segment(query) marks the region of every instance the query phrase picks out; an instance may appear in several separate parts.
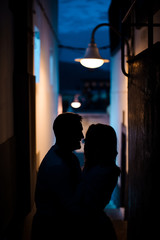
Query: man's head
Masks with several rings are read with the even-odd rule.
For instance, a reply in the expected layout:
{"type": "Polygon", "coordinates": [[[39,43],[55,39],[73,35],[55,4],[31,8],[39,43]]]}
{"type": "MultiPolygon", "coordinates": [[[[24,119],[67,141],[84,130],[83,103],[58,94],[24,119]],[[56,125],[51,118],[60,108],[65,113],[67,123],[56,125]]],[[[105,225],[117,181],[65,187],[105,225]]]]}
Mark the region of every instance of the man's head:
{"type": "Polygon", "coordinates": [[[82,118],[80,115],[73,113],[63,113],[59,115],[58,115],[53,124],[53,130],[55,134],[57,144],[72,151],[78,149],[80,149],[81,145],[80,142],[83,138],[84,137],[82,131],[83,130],[82,123],[82,118]]]}

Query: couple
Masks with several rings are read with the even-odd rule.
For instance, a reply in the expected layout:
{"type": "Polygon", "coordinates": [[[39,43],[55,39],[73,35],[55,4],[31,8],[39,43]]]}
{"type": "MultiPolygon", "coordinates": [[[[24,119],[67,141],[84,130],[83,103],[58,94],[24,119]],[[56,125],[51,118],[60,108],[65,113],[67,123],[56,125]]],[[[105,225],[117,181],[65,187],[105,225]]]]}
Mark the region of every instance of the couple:
{"type": "Polygon", "coordinates": [[[112,224],[110,220],[103,210],[106,205],[110,200],[112,192],[116,185],[120,170],[115,164],[115,160],[117,153],[117,140],[115,132],[112,127],[101,124],[91,125],[88,130],[86,136],[84,149],[85,159],[85,165],[82,173],[79,162],[73,151],[81,147],[80,142],[84,137],[82,132],[83,128],[81,123],[82,119],[80,115],[72,113],[65,113],[58,115],[54,122],[53,128],[56,138],[56,144],[48,151],[41,164],[38,172],[35,199],[37,209],[32,224],[32,240],[51,239],[61,239],[65,237],[67,239],[78,239],[86,236],[86,240],[96,236],[99,239],[106,239],[115,240],[116,236],[112,224]]]}

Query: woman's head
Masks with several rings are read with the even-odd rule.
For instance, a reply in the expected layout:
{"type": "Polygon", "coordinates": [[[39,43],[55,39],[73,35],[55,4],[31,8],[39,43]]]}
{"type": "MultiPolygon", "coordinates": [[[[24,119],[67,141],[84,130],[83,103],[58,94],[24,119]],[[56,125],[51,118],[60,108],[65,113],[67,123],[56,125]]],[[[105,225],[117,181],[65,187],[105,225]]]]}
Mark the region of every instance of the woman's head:
{"type": "Polygon", "coordinates": [[[111,126],[103,124],[97,123],[99,124],[92,124],[88,129],[86,134],[84,150],[85,158],[85,166],[88,167],[98,164],[105,166],[113,164],[117,154],[117,139],[115,131],[111,126]]]}

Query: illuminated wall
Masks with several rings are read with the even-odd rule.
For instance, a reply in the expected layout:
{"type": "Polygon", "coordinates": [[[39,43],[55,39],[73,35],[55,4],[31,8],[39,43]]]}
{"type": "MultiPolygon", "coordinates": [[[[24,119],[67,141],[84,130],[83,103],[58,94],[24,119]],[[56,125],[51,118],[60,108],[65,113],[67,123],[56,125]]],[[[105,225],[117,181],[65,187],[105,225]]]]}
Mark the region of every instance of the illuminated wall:
{"type": "MultiPolygon", "coordinates": [[[[121,142],[122,124],[126,127],[126,131],[128,127],[128,119],[127,100],[127,92],[128,94],[127,85],[127,79],[123,74],[121,70],[121,54],[119,50],[111,59],[111,98],[110,117],[110,125],[113,126],[116,131],[118,140],[118,151],[117,162],[120,167],[121,165],[121,142]]],[[[126,137],[127,135],[127,130],[126,132],[126,137]]]]}
{"type": "Polygon", "coordinates": [[[53,133],[52,128],[53,121],[57,114],[58,108],[58,94],[59,90],[58,75],[58,63],[57,30],[57,25],[56,27],[57,19],[57,1],[41,1],[41,6],[38,1],[34,1],[34,12],[35,10],[34,19],[34,57],[34,73],[36,77],[36,142],[37,164],[38,168],[39,164],[48,150],[54,142],[54,137],[53,133]]]}

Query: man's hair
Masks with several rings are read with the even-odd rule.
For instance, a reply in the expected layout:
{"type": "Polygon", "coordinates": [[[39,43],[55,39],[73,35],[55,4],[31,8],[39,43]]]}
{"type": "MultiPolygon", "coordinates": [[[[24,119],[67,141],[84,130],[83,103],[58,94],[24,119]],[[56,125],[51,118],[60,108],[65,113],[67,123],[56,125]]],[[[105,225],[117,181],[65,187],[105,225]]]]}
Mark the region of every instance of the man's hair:
{"type": "Polygon", "coordinates": [[[53,126],[53,130],[57,139],[58,136],[58,138],[64,136],[66,135],[64,134],[68,134],[74,132],[74,129],[78,126],[76,125],[82,122],[82,118],[79,114],[67,112],[65,113],[61,113],[63,114],[58,115],[54,121],[53,126]]]}

